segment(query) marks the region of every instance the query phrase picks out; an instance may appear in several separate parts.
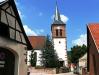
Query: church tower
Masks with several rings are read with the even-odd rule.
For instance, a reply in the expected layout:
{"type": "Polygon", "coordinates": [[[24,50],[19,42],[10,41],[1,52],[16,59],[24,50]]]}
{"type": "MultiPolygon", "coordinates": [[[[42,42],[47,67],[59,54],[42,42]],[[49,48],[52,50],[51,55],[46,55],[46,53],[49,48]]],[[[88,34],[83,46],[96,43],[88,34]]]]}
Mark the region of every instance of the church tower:
{"type": "Polygon", "coordinates": [[[54,20],[51,26],[52,36],[53,41],[54,45],[54,49],[55,49],[58,56],[60,62],[60,66],[67,66],[68,65],[67,56],[67,47],[66,40],[67,42],[66,37],[66,31],[65,33],[66,30],[65,29],[66,25],[61,19],[60,15],[57,4],[56,2],[56,10],[55,11],[54,20]]]}

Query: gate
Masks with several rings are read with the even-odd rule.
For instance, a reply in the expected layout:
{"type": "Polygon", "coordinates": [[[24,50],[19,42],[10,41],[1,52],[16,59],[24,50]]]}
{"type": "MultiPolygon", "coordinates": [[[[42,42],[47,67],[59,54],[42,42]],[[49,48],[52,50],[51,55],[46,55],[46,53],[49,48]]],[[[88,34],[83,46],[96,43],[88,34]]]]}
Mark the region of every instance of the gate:
{"type": "Polygon", "coordinates": [[[14,71],[15,63],[15,55],[10,51],[6,49],[2,48],[0,48],[0,75],[14,75],[14,71]]]}

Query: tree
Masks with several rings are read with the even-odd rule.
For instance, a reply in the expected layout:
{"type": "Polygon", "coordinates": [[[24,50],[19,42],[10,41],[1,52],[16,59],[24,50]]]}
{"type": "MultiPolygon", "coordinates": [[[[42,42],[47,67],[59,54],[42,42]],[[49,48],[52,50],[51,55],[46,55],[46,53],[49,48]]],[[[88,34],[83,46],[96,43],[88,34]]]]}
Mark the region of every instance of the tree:
{"type": "Polygon", "coordinates": [[[71,62],[76,64],[78,62],[79,58],[83,56],[87,51],[87,49],[86,45],[78,46],[77,44],[75,47],[74,45],[71,49],[71,57],[69,58],[71,61],[71,62]]]}
{"type": "Polygon", "coordinates": [[[57,55],[54,49],[54,47],[52,41],[53,40],[51,40],[49,35],[47,35],[45,45],[45,47],[42,51],[42,63],[43,63],[45,67],[51,68],[58,67],[58,63],[59,64],[57,55]]]}
{"type": "Polygon", "coordinates": [[[71,63],[71,51],[67,51],[67,53],[68,63],[71,63]]]}
{"type": "Polygon", "coordinates": [[[30,63],[32,67],[36,66],[36,62],[37,58],[36,60],[37,53],[32,50],[31,53],[30,59],[31,57],[30,62],[30,63]]]}

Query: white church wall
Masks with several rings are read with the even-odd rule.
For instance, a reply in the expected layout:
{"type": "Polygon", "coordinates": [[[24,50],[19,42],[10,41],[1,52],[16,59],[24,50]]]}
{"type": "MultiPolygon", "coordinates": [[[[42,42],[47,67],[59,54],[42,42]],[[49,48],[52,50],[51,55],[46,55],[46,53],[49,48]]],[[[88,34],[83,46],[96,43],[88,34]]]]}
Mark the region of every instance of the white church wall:
{"type": "Polygon", "coordinates": [[[30,66],[31,65],[30,62],[31,56],[30,58],[31,54],[31,50],[27,51],[27,65],[30,66]]]}
{"type": "MultiPolygon", "coordinates": [[[[41,60],[42,62],[41,55],[42,54],[41,50],[35,50],[33,51],[37,53],[36,59],[37,58],[36,66],[42,66],[42,64],[41,60]]],[[[30,65],[31,56],[30,58],[31,54],[31,50],[29,51],[27,51],[27,65],[30,66],[31,64],[30,65]]]]}
{"type": "Polygon", "coordinates": [[[41,50],[35,50],[35,51],[37,54],[37,59],[36,66],[42,66],[42,63],[41,60],[42,62],[41,55],[42,54],[41,50]]]}
{"type": "Polygon", "coordinates": [[[57,54],[59,58],[60,59],[64,60],[65,65],[67,65],[67,58],[66,45],[66,38],[53,38],[54,44],[54,49],[55,49],[57,54]]]}

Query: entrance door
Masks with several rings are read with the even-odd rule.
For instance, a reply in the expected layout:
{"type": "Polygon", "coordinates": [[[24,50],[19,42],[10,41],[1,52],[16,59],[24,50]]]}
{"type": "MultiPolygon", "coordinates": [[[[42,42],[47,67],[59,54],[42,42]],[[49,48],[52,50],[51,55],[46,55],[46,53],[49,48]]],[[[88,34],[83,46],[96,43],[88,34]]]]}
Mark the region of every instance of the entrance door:
{"type": "Polygon", "coordinates": [[[59,61],[60,63],[60,67],[64,67],[63,66],[64,61],[59,61]]]}
{"type": "Polygon", "coordinates": [[[6,49],[2,48],[0,48],[0,75],[14,75],[14,71],[15,61],[15,57],[13,53],[6,49]]]}

